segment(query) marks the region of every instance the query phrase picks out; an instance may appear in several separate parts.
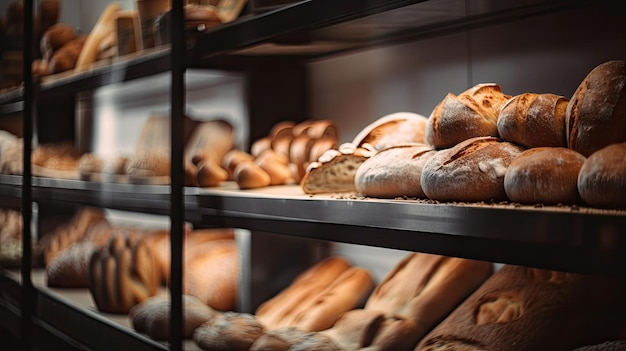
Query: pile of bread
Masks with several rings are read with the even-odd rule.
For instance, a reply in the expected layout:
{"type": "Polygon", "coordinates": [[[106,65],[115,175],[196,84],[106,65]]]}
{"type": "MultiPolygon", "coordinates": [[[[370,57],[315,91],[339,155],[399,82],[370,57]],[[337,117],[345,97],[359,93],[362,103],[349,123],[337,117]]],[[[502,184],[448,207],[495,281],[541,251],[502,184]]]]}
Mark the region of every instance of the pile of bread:
{"type": "Polygon", "coordinates": [[[526,204],[583,204],[604,208],[626,208],[626,202],[626,102],[626,61],[615,60],[602,63],[587,74],[571,98],[545,93],[527,93],[511,96],[504,93],[498,84],[478,84],[457,96],[450,93],[436,106],[419,131],[406,127],[406,115],[387,116],[365,128],[351,144],[351,150],[365,147],[376,152],[362,157],[360,163],[348,162],[349,170],[336,159],[346,157],[341,150],[330,150],[309,168],[301,183],[304,192],[311,194],[337,191],[335,184],[344,184],[346,173],[354,182],[341,190],[357,192],[365,196],[391,198],[398,197],[421,198],[445,202],[479,202],[508,201],[526,204]],[[389,122],[396,117],[401,117],[394,125],[389,122]]]}
{"type": "MultiPolygon", "coordinates": [[[[183,337],[194,341],[201,349],[213,351],[262,350],[344,350],[415,351],[542,350],[597,350],[598,345],[623,347],[626,341],[619,341],[626,327],[625,304],[622,298],[626,282],[620,277],[591,276],[506,265],[494,272],[491,263],[420,253],[409,253],[376,285],[367,269],[353,266],[342,257],[331,256],[303,272],[286,288],[259,306],[254,313],[215,310],[192,296],[183,295],[183,337]]],[[[157,295],[134,306],[128,315],[135,330],[157,340],[169,340],[170,297],[157,295]]]]}
{"type": "MultiPolygon", "coordinates": [[[[98,310],[109,313],[128,313],[132,307],[161,292],[161,287],[168,285],[170,269],[170,236],[168,230],[115,225],[111,224],[100,209],[86,208],[76,213],[71,220],[59,226],[42,238],[39,243],[45,268],[47,285],[56,288],[85,288],[89,290],[98,310]]],[[[183,288],[185,293],[194,297],[211,308],[222,311],[228,311],[235,308],[239,282],[240,256],[233,229],[188,229],[185,234],[183,288]]]]}

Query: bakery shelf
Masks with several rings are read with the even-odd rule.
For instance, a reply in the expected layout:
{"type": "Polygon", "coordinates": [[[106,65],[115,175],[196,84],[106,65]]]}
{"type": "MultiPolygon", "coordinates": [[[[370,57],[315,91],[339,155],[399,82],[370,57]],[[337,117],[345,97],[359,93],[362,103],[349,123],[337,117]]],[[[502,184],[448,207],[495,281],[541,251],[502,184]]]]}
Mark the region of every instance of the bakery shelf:
{"type": "Polygon", "coordinates": [[[626,274],[626,239],[623,235],[626,230],[626,211],[617,211],[565,206],[520,206],[515,204],[451,203],[435,203],[424,200],[397,199],[385,200],[359,197],[353,194],[313,195],[303,194],[299,186],[281,186],[242,191],[232,184],[217,188],[200,189],[198,196],[198,206],[204,223],[279,233],[302,237],[413,251],[430,252],[444,255],[470,258],[494,262],[526,265],[557,270],[604,274],[626,274]]]}
{"type": "Polygon", "coordinates": [[[256,16],[245,16],[232,23],[217,27],[199,36],[195,43],[192,57],[204,59],[231,53],[243,56],[283,56],[311,58],[375,46],[388,42],[425,37],[528,16],[590,4],[590,1],[530,0],[504,3],[496,0],[432,0],[428,1],[402,0],[391,1],[377,0],[364,2],[357,0],[344,1],[322,0],[307,0],[256,16]]]}
{"type": "MultiPolygon", "coordinates": [[[[64,202],[68,204],[76,204],[153,214],[168,215],[170,208],[170,185],[154,185],[100,182],[40,177],[33,177],[33,201],[38,202],[64,202]]],[[[185,207],[191,218],[196,212],[195,201],[187,195],[185,207]]]]}
{"type": "Polygon", "coordinates": [[[134,331],[131,327],[127,315],[114,315],[97,312],[88,289],[63,289],[47,287],[45,281],[45,272],[41,270],[33,270],[32,280],[37,292],[37,306],[34,314],[41,324],[49,326],[53,330],[59,333],[72,336],[73,341],[87,349],[94,350],[128,349],[137,350],[167,350],[167,345],[153,340],[134,331]]]}

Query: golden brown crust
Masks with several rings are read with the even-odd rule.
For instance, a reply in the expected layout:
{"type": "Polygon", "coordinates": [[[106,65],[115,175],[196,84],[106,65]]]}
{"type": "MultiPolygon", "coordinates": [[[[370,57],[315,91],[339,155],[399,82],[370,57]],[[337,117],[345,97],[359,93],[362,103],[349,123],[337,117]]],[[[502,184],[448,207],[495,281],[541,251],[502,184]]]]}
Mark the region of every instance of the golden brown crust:
{"type": "Polygon", "coordinates": [[[250,161],[244,161],[237,165],[235,169],[234,177],[240,189],[250,189],[259,188],[267,186],[271,184],[271,177],[267,171],[266,171],[254,162],[250,161]]]}
{"type": "Polygon", "coordinates": [[[622,297],[624,285],[620,278],[615,277],[582,275],[506,265],[495,273],[441,323],[423,339],[415,350],[448,350],[454,346],[461,350],[519,351],[524,350],[571,350],[579,346],[587,345],[596,340],[614,340],[621,327],[623,319],[624,303],[622,297]],[[564,337],[554,337],[556,330],[564,337]]]}
{"type": "Polygon", "coordinates": [[[465,140],[476,137],[498,136],[497,121],[500,109],[511,96],[504,94],[499,84],[489,83],[477,85],[456,96],[450,92],[434,109],[428,120],[425,136],[427,143],[438,149],[449,148],[465,140]]]}
{"type": "Polygon", "coordinates": [[[508,199],[515,202],[531,204],[573,204],[581,202],[577,186],[577,181],[580,170],[586,158],[576,151],[562,147],[537,147],[526,150],[513,160],[507,169],[504,179],[504,186],[508,199]]]}
{"type": "Polygon", "coordinates": [[[358,147],[364,147],[365,144],[369,144],[376,150],[380,150],[397,145],[411,143],[425,143],[425,131],[427,122],[427,118],[419,114],[407,112],[399,112],[383,116],[368,125],[359,132],[355,137],[351,143],[358,147]]]}
{"type": "Polygon", "coordinates": [[[516,143],[528,148],[539,147],[566,147],[567,143],[565,132],[565,111],[569,100],[561,96],[550,94],[525,93],[513,97],[502,107],[497,123],[498,133],[502,139],[516,143]]]}
{"type": "Polygon", "coordinates": [[[566,116],[566,133],[568,137],[568,147],[587,157],[597,150],[614,143],[626,142],[626,96],[625,92],[626,86],[626,61],[620,60],[616,60],[603,63],[594,68],[583,80],[571,98],[567,107],[566,116]]]}
{"type": "Polygon", "coordinates": [[[193,341],[204,350],[221,351],[245,351],[249,350],[251,345],[265,332],[265,327],[257,321],[254,315],[244,313],[226,312],[217,315],[201,325],[195,331],[193,335],[193,341]]]}

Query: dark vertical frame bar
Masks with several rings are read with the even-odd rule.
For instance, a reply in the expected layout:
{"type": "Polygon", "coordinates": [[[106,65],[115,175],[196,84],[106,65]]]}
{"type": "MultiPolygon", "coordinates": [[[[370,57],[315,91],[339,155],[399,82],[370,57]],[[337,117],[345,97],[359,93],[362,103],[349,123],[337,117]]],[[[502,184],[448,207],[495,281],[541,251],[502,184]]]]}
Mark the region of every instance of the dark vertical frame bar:
{"type": "Polygon", "coordinates": [[[170,323],[170,350],[182,350],[183,332],[182,324],[183,318],[182,300],[183,254],[183,228],[184,224],[183,177],[184,172],[183,163],[184,137],[185,83],[184,79],[186,50],[185,42],[183,0],[172,0],[171,13],[172,22],[171,29],[171,92],[171,187],[170,220],[171,230],[171,263],[170,296],[171,300],[170,323]]]}
{"type": "Polygon", "coordinates": [[[22,285],[21,318],[21,345],[23,350],[32,350],[32,345],[32,317],[34,309],[34,289],[31,278],[32,248],[31,242],[32,194],[31,187],[32,183],[31,156],[33,135],[34,107],[34,94],[32,74],[33,42],[34,35],[33,30],[33,0],[24,0],[23,60],[23,78],[24,82],[23,97],[24,101],[22,122],[23,148],[22,205],[21,211],[23,223],[22,246],[21,275],[22,285]]]}

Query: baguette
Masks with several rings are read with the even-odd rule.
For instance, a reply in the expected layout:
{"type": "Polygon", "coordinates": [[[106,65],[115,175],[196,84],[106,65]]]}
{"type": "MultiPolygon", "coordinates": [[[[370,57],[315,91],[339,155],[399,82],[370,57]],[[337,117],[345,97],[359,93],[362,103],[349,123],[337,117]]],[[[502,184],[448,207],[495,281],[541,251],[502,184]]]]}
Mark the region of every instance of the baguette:
{"type": "Polygon", "coordinates": [[[75,68],[74,67],[75,72],[79,72],[87,70],[97,60],[101,45],[108,36],[115,32],[115,26],[117,14],[121,9],[120,5],[116,3],[110,3],[105,9],[96,23],[94,27],[88,36],[77,60],[75,68]]]}

